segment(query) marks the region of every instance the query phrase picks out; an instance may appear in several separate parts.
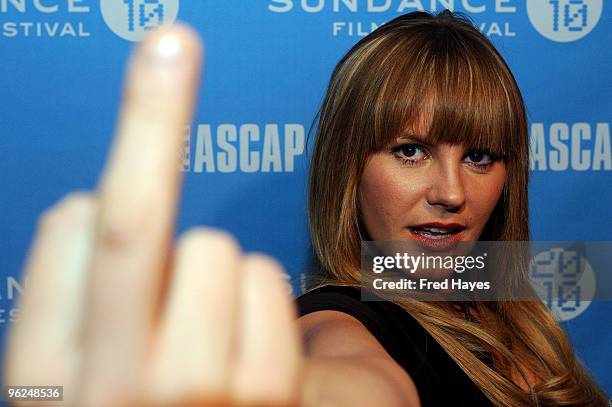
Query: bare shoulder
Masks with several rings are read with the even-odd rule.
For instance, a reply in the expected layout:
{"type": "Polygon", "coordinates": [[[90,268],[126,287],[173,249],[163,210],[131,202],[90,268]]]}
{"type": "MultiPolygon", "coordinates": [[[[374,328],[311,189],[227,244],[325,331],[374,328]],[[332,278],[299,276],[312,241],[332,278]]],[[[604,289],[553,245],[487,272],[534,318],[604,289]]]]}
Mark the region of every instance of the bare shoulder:
{"type": "Polygon", "coordinates": [[[323,310],[310,313],[297,319],[298,326],[301,332],[306,358],[312,358],[330,360],[341,360],[361,366],[369,372],[373,373],[396,392],[400,394],[403,400],[411,401],[405,405],[417,406],[420,404],[416,387],[413,381],[403,368],[392,358],[378,341],[358,319],[344,312],[329,310],[323,310]]]}

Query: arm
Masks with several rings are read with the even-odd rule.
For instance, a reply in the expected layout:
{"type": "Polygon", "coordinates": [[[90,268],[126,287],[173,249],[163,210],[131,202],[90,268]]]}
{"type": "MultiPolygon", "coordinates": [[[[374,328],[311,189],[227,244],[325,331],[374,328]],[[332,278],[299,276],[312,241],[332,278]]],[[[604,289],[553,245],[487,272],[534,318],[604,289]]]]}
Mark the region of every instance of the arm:
{"type": "Polygon", "coordinates": [[[396,406],[420,406],[417,390],[411,378],[388,354],[372,334],[355,318],[342,312],[325,310],[312,313],[298,319],[304,345],[305,363],[302,397],[302,405],[307,407],[314,406],[368,406],[373,405],[396,406]]]}

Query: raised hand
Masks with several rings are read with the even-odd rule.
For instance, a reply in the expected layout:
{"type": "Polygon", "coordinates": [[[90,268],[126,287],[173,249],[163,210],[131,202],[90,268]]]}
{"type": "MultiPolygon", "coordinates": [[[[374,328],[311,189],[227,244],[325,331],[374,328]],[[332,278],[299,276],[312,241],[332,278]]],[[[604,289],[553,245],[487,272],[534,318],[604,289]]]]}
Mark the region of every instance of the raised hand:
{"type": "Polygon", "coordinates": [[[298,403],[303,362],[293,306],[282,281],[282,266],[264,255],[243,255],[235,239],[227,233],[198,227],[186,232],[175,245],[172,239],[181,181],[178,160],[184,126],[191,120],[203,52],[197,36],[184,26],[158,30],[137,48],[129,64],[124,97],[111,154],[96,191],[71,193],[41,216],[23,274],[27,291],[20,301],[20,317],[9,333],[5,350],[4,385],[64,385],[64,403],[46,402],[37,405],[96,406],[125,406],[290,405],[298,403]]]}

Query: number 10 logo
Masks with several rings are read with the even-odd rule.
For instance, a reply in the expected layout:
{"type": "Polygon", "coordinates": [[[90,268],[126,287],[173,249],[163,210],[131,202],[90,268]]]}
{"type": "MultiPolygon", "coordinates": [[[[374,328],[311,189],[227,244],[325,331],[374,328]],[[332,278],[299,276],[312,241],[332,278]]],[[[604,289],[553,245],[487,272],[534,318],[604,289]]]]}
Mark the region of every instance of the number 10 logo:
{"type": "Polygon", "coordinates": [[[178,14],[179,6],[179,0],[101,0],[100,4],[103,17],[106,23],[113,32],[124,39],[131,41],[140,41],[148,31],[153,30],[166,23],[171,23],[175,21],[178,14]]]}
{"type": "Polygon", "coordinates": [[[527,10],[529,19],[536,30],[545,37],[551,40],[559,42],[568,42],[577,40],[588,34],[597,24],[601,16],[603,7],[603,0],[527,0],[527,10]]]}
{"type": "MultiPolygon", "coordinates": [[[[142,28],[146,31],[151,30],[162,24],[164,20],[164,4],[159,0],[145,0],[138,5],[138,27],[142,28]],[[157,25],[151,27],[150,23],[156,19],[157,25]]],[[[128,30],[132,32],[135,30],[134,25],[135,16],[136,0],[122,0],[128,9],[128,30]]]]}

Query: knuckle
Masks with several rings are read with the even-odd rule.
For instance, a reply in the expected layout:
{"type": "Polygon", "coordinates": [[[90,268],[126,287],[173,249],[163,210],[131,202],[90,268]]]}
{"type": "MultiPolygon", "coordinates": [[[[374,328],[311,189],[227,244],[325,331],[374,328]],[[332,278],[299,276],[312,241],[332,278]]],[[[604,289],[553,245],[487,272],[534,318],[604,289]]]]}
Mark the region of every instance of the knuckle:
{"type": "Polygon", "coordinates": [[[238,242],[234,236],[227,232],[219,229],[200,227],[188,229],[180,238],[178,244],[179,250],[190,253],[196,253],[201,252],[212,253],[217,256],[232,258],[236,257],[240,255],[240,247],[238,242]]]}
{"type": "Polygon", "coordinates": [[[268,255],[261,253],[250,253],[245,258],[245,267],[249,268],[260,269],[264,269],[269,271],[272,273],[280,275],[284,275],[285,273],[284,269],[280,262],[274,258],[268,255]]]}
{"type": "Polygon", "coordinates": [[[97,237],[97,243],[99,248],[113,252],[123,252],[135,247],[153,232],[152,228],[155,222],[144,212],[140,213],[109,213],[101,214],[101,218],[98,226],[97,237]]]}
{"type": "Polygon", "coordinates": [[[59,227],[74,226],[90,219],[94,216],[97,207],[96,200],[93,194],[85,192],[71,192],[63,197],[55,206],[47,209],[39,216],[38,223],[38,228],[44,230],[53,229],[59,227]]]}
{"type": "Polygon", "coordinates": [[[257,253],[246,255],[243,265],[246,277],[250,279],[254,279],[260,282],[264,280],[281,290],[291,297],[293,294],[293,289],[290,276],[285,270],[281,263],[276,259],[268,255],[257,253]]]}
{"type": "MultiPolygon", "coordinates": [[[[135,247],[154,242],[157,238],[166,233],[166,225],[169,208],[162,202],[146,186],[144,194],[143,190],[133,191],[141,187],[117,180],[111,181],[106,178],[100,187],[100,205],[96,235],[96,244],[97,248],[111,252],[120,252],[130,251],[135,247]]],[[[119,177],[116,173],[113,177],[119,177]]]]}
{"type": "Polygon", "coordinates": [[[47,230],[52,228],[57,222],[56,217],[57,219],[57,213],[56,209],[52,208],[48,208],[42,212],[37,221],[39,230],[47,230]]]}

